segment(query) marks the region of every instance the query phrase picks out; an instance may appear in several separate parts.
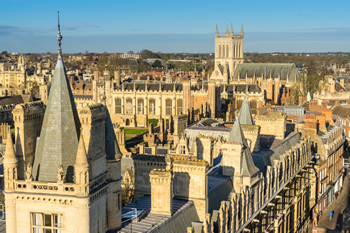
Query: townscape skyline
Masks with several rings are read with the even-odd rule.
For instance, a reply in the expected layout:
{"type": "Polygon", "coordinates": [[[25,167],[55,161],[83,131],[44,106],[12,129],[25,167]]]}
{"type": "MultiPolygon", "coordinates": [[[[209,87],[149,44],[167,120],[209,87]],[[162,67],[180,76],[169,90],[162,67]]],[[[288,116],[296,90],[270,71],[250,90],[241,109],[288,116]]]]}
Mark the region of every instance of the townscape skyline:
{"type": "Polygon", "coordinates": [[[349,16],[338,9],[347,9],[350,3],[343,1],[335,1],[332,5],[327,1],[294,1],[292,6],[289,2],[273,1],[266,2],[254,1],[222,1],[220,5],[211,1],[177,1],[177,3],[156,1],[147,2],[141,1],[125,2],[117,1],[113,2],[103,1],[98,4],[91,1],[62,1],[55,3],[43,1],[6,1],[0,1],[3,9],[7,9],[0,15],[0,40],[2,49],[11,52],[44,52],[56,52],[56,48],[52,44],[54,36],[57,32],[57,17],[56,12],[60,10],[61,20],[61,29],[64,35],[63,46],[63,51],[67,53],[73,53],[89,51],[94,52],[126,52],[130,50],[136,52],[146,49],[168,53],[178,52],[201,53],[210,53],[214,51],[214,36],[216,23],[221,34],[225,33],[226,27],[232,23],[235,34],[239,32],[243,23],[245,32],[245,52],[257,52],[261,53],[272,52],[345,52],[350,51],[350,45],[347,41],[350,35],[350,29],[347,24],[349,16]]]}

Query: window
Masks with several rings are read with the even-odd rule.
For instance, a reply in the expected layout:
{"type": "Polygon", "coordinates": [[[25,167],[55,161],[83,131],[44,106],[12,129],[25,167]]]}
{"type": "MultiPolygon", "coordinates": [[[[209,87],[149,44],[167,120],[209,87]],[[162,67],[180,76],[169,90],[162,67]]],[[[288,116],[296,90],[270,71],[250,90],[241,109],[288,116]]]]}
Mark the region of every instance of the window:
{"type": "Polygon", "coordinates": [[[186,146],[182,145],[180,147],[180,155],[185,155],[186,153],[185,147],[186,146]]]}
{"type": "Polygon", "coordinates": [[[138,109],[137,113],[140,114],[144,114],[144,100],[142,99],[138,99],[138,109]]]}
{"type": "Polygon", "coordinates": [[[172,115],[172,100],[171,99],[167,99],[166,102],[166,115],[172,115]]]}
{"type": "Polygon", "coordinates": [[[133,99],[129,98],[127,99],[126,100],[126,114],[133,114],[133,111],[132,100],[133,99]]]}
{"type": "Polygon", "coordinates": [[[182,112],[182,106],[183,108],[182,103],[182,99],[178,99],[177,102],[177,115],[180,115],[182,112]]]}
{"type": "Polygon", "coordinates": [[[121,100],[122,99],[118,98],[116,99],[115,100],[115,113],[117,114],[121,114],[122,113],[121,109],[122,111],[121,104],[121,100]]]}
{"type": "Polygon", "coordinates": [[[219,56],[217,57],[221,57],[221,45],[219,45],[219,56]]]}
{"type": "Polygon", "coordinates": [[[50,214],[36,213],[32,213],[32,219],[31,221],[32,225],[33,233],[62,233],[62,215],[58,214],[50,214]]]}
{"type": "Polygon", "coordinates": [[[149,115],[155,115],[156,113],[155,103],[155,99],[150,99],[149,102],[149,115]]]}
{"type": "Polygon", "coordinates": [[[226,47],[226,57],[229,57],[229,49],[227,44],[226,47]]]}

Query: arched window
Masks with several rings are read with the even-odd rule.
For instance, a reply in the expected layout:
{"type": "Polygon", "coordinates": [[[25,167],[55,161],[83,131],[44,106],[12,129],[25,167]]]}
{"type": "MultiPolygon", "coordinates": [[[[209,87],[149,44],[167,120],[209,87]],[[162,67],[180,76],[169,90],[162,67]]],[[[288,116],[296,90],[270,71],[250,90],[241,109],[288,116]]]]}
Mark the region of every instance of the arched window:
{"type": "Polygon", "coordinates": [[[226,47],[226,57],[229,57],[229,48],[227,44],[226,47]]]}
{"type": "Polygon", "coordinates": [[[155,115],[156,113],[155,103],[155,99],[150,99],[149,102],[149,115],[155,115]]]}
{"type": "Polygon", "coordinates": [[[177,102],[177,115],[180,115],[181,114],[183,110],[182,109],[183,105],[182,107],[182,99],[178,99],[177,102]]]}
{"type": "Polygon", "coordinates": [[[132,100],[133,99],[129,98],[127,99],[126,100],[126,114],[133,114],[133,108],[132,110],[133,107],[132,100]]]}
{"type": "Polygon", "coordinates": [[[219,56],[217,57],[221,57],[221,45],[219,45],[219,56]]]}
{"type": "Polygon", "coordinates": [[[137,104],[138,107],[137,114],[144,114],[144,99],[138,99],[138,104],[137,102],[138,106],[137,104]]]}
{"type": "Polygon", "coordinates": [[[115,100],[115,113],[117,114],[121,114],[122,113],[121,108],[121,100],[122,99],[118,98],[116,99],[115,100]]]}
{"type": "Polygon", "coordinates": [[[172,115],[172,100],[171,99],[167,99],[166,102],[166,115],[172,115]]]}

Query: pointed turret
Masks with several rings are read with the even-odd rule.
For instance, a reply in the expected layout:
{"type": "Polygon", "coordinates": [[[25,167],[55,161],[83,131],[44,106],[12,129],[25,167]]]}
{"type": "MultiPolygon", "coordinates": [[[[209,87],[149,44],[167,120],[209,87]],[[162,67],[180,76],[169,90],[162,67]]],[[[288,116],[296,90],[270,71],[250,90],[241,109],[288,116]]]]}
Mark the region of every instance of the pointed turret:
{"type": "Polygon", "coordinates": [[[74,166],[75,174],[75,182],[77,185],[77,195],[80,196],[87,196],[89,192],[89,165],[86,152],[84,140],[82,133],[80,137],[80,138],[74,166]]]}
{"type": "Polygon", "coordinates": [[[79,141],[78,149],[77,151],[76,158],[74,166],[76,168],[77,166],[87,168],[89,166],[88,162],[87,157],[83,135],[81,134],[79,141]]]}
{"type": "Polygon", "coordinates": [[[255,165],[254,163],[246,140],[240,125],[238,118],[236,118],[236,120],[232,128],[230,135],[228,139],[228,142],[230,142],[242,144],[242,147],[243,153],[241,153],[241,161],[240,166],[241,164],[240,172],[241,170],[240,175],[242,176],[251,177],[255,175],[259,170],[255,165]]]}
{"type": "Polygon", "coordinates": [[[240,35],[241,34],[243,37],[244,33],[243,28],[243,24],[242,23],[240,35]]]}
{"type": "Polygon", "coordinates": [[[18,162],[16,157],[13,143],[12,139],[11,132],[9,131],[6,144],[4,160],[3,161],[4,165],[5,163],[10,164],[16,164],[16,166],[18,162]]]}
{"type": "Polygon", "coordinates": [[[240,110],[239,115],[239,120],[240,124],[249,125],[253,125],[253,121],[251,112],[249,104],[247,95],[246,94],[240,110]]]}
{"type": "Polygon", "coordinates": [[[217,37],[218,33],[218,27],[216,23],[216,29],[215,34],[217,37]]]}
{"type": "Polygon", "coordinates": [[[33,176],[34,180],[44,182],[56,182],[57,180],[58,166],[63,167],[63,174],[67,182],[73,182],[75,158],[78,146],[78,139],[80,132],[80,124],[74,100],[66,74],[61,54],[61,40],[60,29],[57,38],[59,47],[58,52],[59,54],[51,86],[47,107],[45,113],[40,136],[37,143],[33,168],[33,176]]]}
{"type": "Polygon", "coordinates": [[[233,31],[232,22],[231,24],[230,35],[233,35],[233,31]]]}
{"type": "Polygon", "coordinates": [[[15,188],[15,182],[13,181],[17,180],[17,171],[18,161],[17,161],[12,140],[11,133],[9,132],[8,134],[4,159],[3,161],[4,171],[4,185],[5,191],[13,191],[15,188]]]}
{"type": "Polygon", "coordinates": [[[226,35],[230,34],[229,33],[228,24],[226,30],[226,35]]]}

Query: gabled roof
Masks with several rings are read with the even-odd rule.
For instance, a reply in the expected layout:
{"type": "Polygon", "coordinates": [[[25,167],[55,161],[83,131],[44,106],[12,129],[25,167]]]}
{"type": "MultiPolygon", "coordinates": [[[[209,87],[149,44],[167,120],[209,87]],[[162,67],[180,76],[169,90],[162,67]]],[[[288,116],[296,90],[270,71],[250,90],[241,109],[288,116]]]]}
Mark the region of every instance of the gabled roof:
{"type": "Polygon", "coordinates": [[[243,146],[242,150],[243,150],[241,161],[241,176],[246,176],[251,177],[255,175],[259,170],[255,165],[252,159],[251,153],[246,140],[243,133],[238,119],[237,119],[234,124],[228,139],[228,142],[233,142],[242,144],[243,146]]]}
{"type": "Polygon", "coordinates": [[[281,80],[287,80],[287,76],[289,81],[295,81],[295,78],[299,76],[297,69],[294,64],[284,63],[277,64],[255,63],[247,63],[243,64],[238,64],[236,68],[232,79],[237,80],[239,75],[240,79],[245,79],[246,77],[250,78],[257,77],[255,78],[262,77],[262,76],[266,79],[272,78],[273,79],[280,77],[281,80]]]}
{"type": "Polygon", "coordinates": [[[66,182],[73,182],[74,168],[74,164],[76,157],[78,146],[78,137],[80,133],[80,123],[73,97],[67,77],[62,59],[59,56],[56,66],[53,78],[47,106],[45,113],[40,136],[38,140],[36,150],[33,168],[33,178],[38,181],[45,182],[57,182],[58,166],[63,165],[66,182]]]}
{"type": "Polygon", "coordinates": [[[239,114],[239,120],[240,124],[251,125],[253,125],[253,121],[251,111],[249,105],[247,96],[246,96],[242,104],[239,114]]]}

